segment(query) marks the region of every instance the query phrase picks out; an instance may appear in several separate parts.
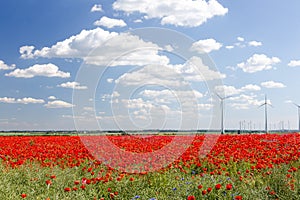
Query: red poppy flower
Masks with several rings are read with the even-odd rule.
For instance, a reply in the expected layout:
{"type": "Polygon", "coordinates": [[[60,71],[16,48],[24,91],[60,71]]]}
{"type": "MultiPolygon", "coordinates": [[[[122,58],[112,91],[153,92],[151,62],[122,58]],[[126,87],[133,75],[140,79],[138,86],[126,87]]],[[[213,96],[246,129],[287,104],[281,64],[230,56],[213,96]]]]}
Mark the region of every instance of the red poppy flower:
{"type": "Polygon", "coordinates": [[[51,185],[53,183],[51,182],[53,181],[49,180],[44,181],[46,182],[46,185],[51,185]]]}
{"type": "Polygon", "coordinates": [[[226,187],[227,190],[231,190],[232,188],[232,184],[227,184],[226,187]]]}
{"type": "Polygon", "coordinates": [[[215,187],[216,190],[219,190],[221,188],[221,184],[216,184],[215,187]]]}
{"type": "Polygon", "coordinates": [[[240,196],[235,196],[235,200],[242,200],[242,196],[238,195],[240,196]]]}
{"type": "Polygon", "coordinates": [[[189,196],[188,195],[187,200],[196,200],[196,197],[194,196],[189,196]]]}
{"type": "Polygon", "coordinates": [[[213,190],[212,189],[210,186],[207,190],[208,194],[209,193],[213,190]]]}

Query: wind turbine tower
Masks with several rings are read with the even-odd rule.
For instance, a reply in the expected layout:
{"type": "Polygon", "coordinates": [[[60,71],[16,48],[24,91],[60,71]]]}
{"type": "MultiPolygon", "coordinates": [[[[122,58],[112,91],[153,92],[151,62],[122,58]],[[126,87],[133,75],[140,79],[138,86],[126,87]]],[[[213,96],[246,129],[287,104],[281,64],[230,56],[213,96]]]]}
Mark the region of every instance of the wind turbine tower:
{"type": "Polygon", "coordinates": [[[260,107],[264,106],[265,108],[265,133],[268,133],[268,116],[267,113],[268,115],[267,110],[268,105],[273,106],[267,102],[267,95],[265,95],[265,101],[262,105],[258,106],[260,107]]]}
{"type": "Polygon", "coordinates": [[[216,94],[220,100],[221,112],[221,134],[224,134],[225,133],[224,122],[224,100],[232,96],[222,97],[220,95],[216,94]]]}
{"type": "Polygon", "coordinates": [[[300,105],[299,105],[295,103],[293,103],[294,105],[298,107],[298,130],[300,133],[300,105]]]}

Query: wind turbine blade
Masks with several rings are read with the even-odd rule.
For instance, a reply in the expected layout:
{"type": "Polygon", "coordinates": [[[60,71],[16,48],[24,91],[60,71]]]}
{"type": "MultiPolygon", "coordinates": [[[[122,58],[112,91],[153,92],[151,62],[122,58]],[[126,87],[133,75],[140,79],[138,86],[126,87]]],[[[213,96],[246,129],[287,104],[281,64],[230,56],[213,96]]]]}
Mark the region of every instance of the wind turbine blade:
{"type": "Polygon", "coordinates": [[[225,97],[224,98],[224,99],[228,99],[229,98],[234,97],[234,95],[230,95],[225,97]]]}
{"type": "Polygon", "coordinates": [[[218,93],[214,93],[218,96],[218,98],[222,100],[223,99],[218,93]]]}
{"type": "Polygon", "coordinates": [[[264,103],[259,106],[257,107],[259,108],[267,104],[265,103],[264,103]]]}
{"type": "Polygon", "coordinates": [[[293,103],[295,106],[300,107],[300,105],[297,104],[293,102],[293,103]]]}

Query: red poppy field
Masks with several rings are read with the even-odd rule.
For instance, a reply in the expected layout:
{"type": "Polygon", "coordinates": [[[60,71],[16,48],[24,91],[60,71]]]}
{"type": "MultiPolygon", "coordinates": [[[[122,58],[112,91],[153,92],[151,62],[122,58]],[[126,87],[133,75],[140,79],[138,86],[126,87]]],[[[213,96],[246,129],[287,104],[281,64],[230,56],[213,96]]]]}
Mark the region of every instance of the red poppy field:
{"type": "Polygon", "coordinates": [[[281,134],[222,135],[218,137],[214,135],[182,135],[170,136],[154,135],[145,137],[136,135],[112,136],[0,136],[0,182],[0,199],[124,199],[145,199],[149,200],[182,199],[300,199],[300,148],[300,134],[295,133],[281,134]]]}

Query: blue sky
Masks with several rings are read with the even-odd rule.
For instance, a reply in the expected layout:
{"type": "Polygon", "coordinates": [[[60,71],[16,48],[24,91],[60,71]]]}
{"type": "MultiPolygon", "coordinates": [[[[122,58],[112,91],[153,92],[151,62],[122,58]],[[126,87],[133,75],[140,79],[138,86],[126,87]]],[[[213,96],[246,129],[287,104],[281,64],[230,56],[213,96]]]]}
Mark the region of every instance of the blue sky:
{"type": "Polygon", "coordinates": [[[282,127],[296,129],[298,124],[297,109],[291,102],[300,103],[299,85],[300,61],[300,11],[300,2],[295,0],[280,1],[268,0],[263,1],[195,0],[178,1],[174,0],[156,1],[137,0],[95,1],[42,1],[32,0],[24,1],[0,1],[0,130],[63,130],[86,129],[169,129],[220,128],[220,103],[215,93],[226,97],[225,122],[226,128],[238,128],[241,121],[246,128],[263,129],[264,119],[264,109],[257,106],[263,104],[265,93],[273,107],[269,109],[269,127],[278,129],[282,127]]]}

